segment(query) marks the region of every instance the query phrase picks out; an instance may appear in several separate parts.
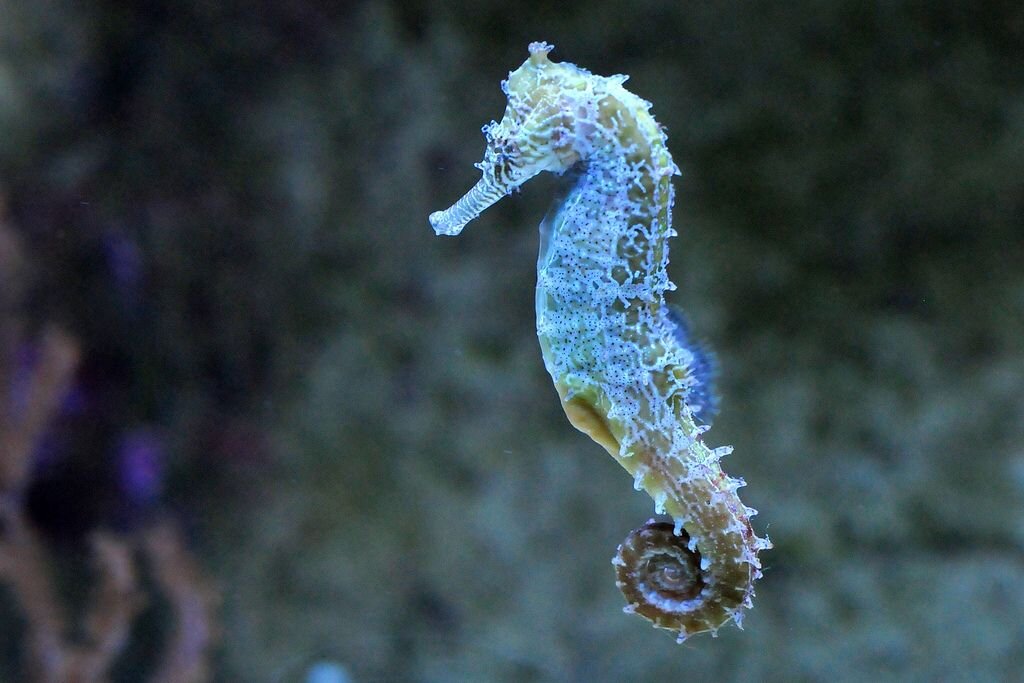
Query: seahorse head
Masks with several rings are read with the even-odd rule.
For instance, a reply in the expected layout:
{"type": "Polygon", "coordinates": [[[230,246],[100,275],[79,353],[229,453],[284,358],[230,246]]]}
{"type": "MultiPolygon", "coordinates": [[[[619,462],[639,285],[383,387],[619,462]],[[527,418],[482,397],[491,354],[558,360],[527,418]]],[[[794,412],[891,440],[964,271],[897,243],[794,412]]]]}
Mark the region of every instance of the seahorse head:
{"type": "Polygon", "coordinates": [[[577,108],[572,94],[585,90],[588,72],[573,65],[550,62],[547,56],[552,46],[542,41],[529,45],[530,57],[503,82],[502,87],[508,98],[508,104],[501,122],[493,121],[482,128],[487,142],[483,160],[476,165],[482,172],[482,177],[473,188],[449,209],[431,214],[429,220],[438,235],[456,235],[484,210],[542,171],[563,172],[580,160],[576,148],[577,108]]]}

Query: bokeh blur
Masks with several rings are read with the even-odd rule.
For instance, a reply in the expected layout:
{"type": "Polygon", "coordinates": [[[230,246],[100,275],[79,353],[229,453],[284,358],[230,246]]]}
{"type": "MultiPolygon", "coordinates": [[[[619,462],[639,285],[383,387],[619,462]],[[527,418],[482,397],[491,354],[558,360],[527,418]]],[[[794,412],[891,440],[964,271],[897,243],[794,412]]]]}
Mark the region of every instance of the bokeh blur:
{"type": "Polygon", "coordinates": [[[1006,2],[489,2],[0,1],[0,680],[229,681],[1000,681],[1024,676],[1024,4],[1006,2]],[[696,331],[719,355],[721,410],[708,441],[736,446],[724,469],[748,481],[741,494],[775,544],[746,625],[677,644],[622,608],[609,560],[623,536],[652,513],[652,504],[601,449],[567,424],[541,362],[532,320],[536,233],[557,182],[538,178],[452,239],[433,237],[426,215],[449,204],[477,179],[482,125],[502,114],[501,78],[524,60],[534,39],[554,43],[552,59],[631,78],[627,87],[652,102],[679,167],[671,273],[696,331]]]}

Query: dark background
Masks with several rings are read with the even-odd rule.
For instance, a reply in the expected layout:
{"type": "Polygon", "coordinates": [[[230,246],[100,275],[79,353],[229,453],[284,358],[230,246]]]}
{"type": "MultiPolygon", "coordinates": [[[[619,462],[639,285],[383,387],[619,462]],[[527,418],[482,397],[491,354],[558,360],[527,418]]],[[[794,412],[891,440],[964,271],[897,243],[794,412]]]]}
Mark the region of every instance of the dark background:
{"type": "MultiPolygon", "coordinates": [[[[81,342],[79,385],[89,409],[52,426],[59,439],[29,497],[29,514],[53,547],[70,594],[90,580],[83,540],[96,527],[130,531],[154,509],[174,516],[223,597],[215,680],[299,681],[316,661],[342,663],[355,681],[844,680],[1014,680],[1024,665],[1024,9],[1020,2],[714,2],[460,3],[164,2],[2,2],[0,12],[0,187],[32,268],[20,314],[32,325],[61,324],[81,342]],[[627,87],[652,102],[679,167],[671,273],[696,330],[719,354],[722,410],[708,441],[737,447],[724,469],[750,483],[741,493],[775,544],[744,632],[732,628],[679,645],[621,609],[609,560],[622,537],[651,514],[651,503],[601,449],[567,424],[543,367],[532,325],[536,232],[556,183],[544,177],[495,207],[456,240],[433,237],[426,216],[450,204],[476,180],[484,125],[505,108],[498,81],[523,61],[533,40],[553,42],[552,59],[631,77],[627,87]],[[141,428],[160,443],[159,495],[139,502],[118,486],[118,443],[141,428]]],[[[23,624],[15,601],[0,587],[0,680],[17,680],[23,624]]],[[[156,617],[138,623],[118,680],[141,680],[163,632],[156,617]]]]}

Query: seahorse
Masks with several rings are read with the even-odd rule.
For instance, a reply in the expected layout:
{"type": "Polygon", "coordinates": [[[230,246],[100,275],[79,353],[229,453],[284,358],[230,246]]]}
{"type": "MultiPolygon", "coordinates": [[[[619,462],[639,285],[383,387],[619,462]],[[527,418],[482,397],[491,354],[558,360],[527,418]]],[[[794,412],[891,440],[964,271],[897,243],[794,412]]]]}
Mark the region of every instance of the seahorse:
{"type": "Polygon", "coordinates": [[[754,533],[749,519],[757,512],[741,502],[736,492],[744,480],[725,475],[719,461],[732,447],[710,448],[703,440],[715,408],[708,353],[694,343],[682,313],[667,304],[664,295],[676,288],[667,275],[673,194],[672,176],[680,174],[667,148],[665,131],[650,114],[651,104],[624,88],[627,75],[603,77],[569,63],[554,63],[547,57],[553,46],[540,41],[529,45],[529,58],[501,84],[509,101],[502,120],[483,126],[486,142],[481,179],[451,207],[428,217],[437,235],[455,235],[487,208],[543,170],[567,176],[566,190],[541,224],[536,293],[537,331],[544,361],[570,423],[605,448],[653,499],[656,514],[670,514],[672,522],[650,521],[626,537],[613,560],[618,586],[628,601],[624,611],[643,615],[657,627],[676,632],[679,643],[695,633],[714,632],[730,620],[742,628],[743,610],[752,606],[753,584],[762,574],[758,553],[772,544],[754,533]]]}

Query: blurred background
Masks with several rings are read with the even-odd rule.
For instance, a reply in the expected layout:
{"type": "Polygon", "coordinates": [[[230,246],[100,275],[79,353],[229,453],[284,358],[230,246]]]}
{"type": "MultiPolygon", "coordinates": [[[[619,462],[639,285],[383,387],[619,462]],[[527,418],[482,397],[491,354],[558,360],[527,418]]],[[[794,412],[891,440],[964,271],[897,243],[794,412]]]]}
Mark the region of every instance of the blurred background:
{"type": "Polygon", "coordinates": [[[1024,9],[1020,2],[642,2],[535,3],[93,2],[0,1],[0,681],[705,681],[1021,680],[1024,661],[1024,9]],[[741,493],[775,544],[743,633],[732,627],[682,644],[622,610],[609,559],[624,535],[651,515],[652,503],[599,447],[569,427],[541,362],[532,319],[537,229],[557,184],[543,177],[492,209],[456,240],[433,237],[426,215],[451,203],[477,179],[483,125],[504,111],[500,80],[523,61],[533,40],[553,42],[555,60],[632,77],[627,87],[652,102],[679,167],[671,274],[697,331],[719,354],[722,409],[708,441],[737,447],[724,469],[750,483],[741,493]]]}

